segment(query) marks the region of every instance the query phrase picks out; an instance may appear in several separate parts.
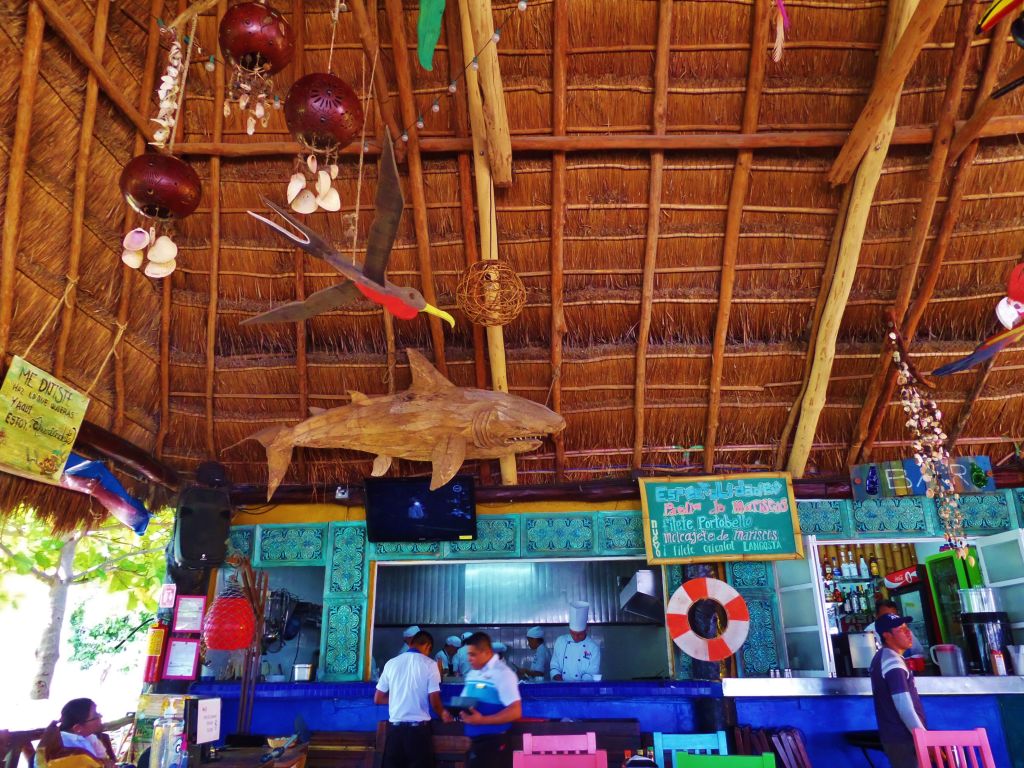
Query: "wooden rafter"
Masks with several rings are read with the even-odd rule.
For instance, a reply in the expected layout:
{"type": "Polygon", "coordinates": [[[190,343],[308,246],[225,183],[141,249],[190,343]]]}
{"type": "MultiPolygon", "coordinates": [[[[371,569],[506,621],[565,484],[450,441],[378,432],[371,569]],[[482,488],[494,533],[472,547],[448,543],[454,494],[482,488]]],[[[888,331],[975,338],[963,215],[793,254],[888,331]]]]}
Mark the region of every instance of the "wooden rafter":
{"type": "MultiPolygon", "coordinates": [[[[156,63],[160,47],[159,29],[157,21],[163,14],[164,0],[151,0],[147,34],[147,46],[140,86],[138,109],[143,116],[148,116],[156,75],[156,63]]],[[[115,416],[113,428],[117,433],[123,428],[125,416],[125,401],[126,391],[124,355],[114,355],[115,416]]],[[[119,278],[120,286],[118,302],[118,325],[125,328],[128,324],[131,305],[131,283],[138,278],[134,269],[122,264],[119,278]]],[[[135,215],[130,206],[125,202],[122,230],[127,231],[130,227],[130,223],[135,221],[135,215]]],[[[135,139],[133,156],[139,154],[145,147],[145,138],[137,130],[135,139]]]]}
{"type": "MultiPolygon", "coordinates": [[[[308,327],[306,320],[295,323],[296,371],[298,396],[298,420],[305,420],[309,415],[309,388],[307,342],[308,327]]],[[[292,26],[295,36],[295,53],[292,64],[293,74],[293,82],[304,76],[306,68],[306,34],[305,5],[304,0],[292,0],[292,26]]],[[[304,250],[295,247],[293,256],[295,277],[294,284],[296,301],[302,301],[306,298],[304,269],[305,263],[304,250]]],[[[298,477],[305,482],[309,481],[306,463],[306,451],[299,446],[295,452],[298,477]]]]}
{"type": "MultiPolygon", "coordinates": [[[[473,36],[467,8],[464,3],[459,3],[460,27],[464,64],[466,68],[466,85],[467,101],[473,146],[473,162],[480,237],[481,259],[498,259],[498,245],[494,186],[486,156],[485,114],[480,91],[477,71],[468,66],[473,54],[473,36]]],[[[508,392],[508,385],[503,328],[499,326],[488,326],[485,330],[493,391],[508,392]]],[[[502,483],[508,485],[517,484],[516,455],[508,455],[499,459],[502,483]]]]}
{"type": "Polygon", "coordinates": [[[897,106],[904,81],[946,5],[947,0],[921,0],[899,39],[886,59],[885,67],[880,66],[868,99],[849,137],[833,164],[828,177],[832,184],[846,183],[851,179],[861,160],[872,144],[881,126],[887,121],[886,116],[897,106]]]}
{"type": "MultiPolygon", "coordinates": [[[[377,109],[384,123],[390,131],[394,140],[394,151],[398,161],[405,160],[406,146],[398,140],[401,130],[395,116],[384,66],[379,66],[379,61],[373,75],[373,87],[377,109]]],[[[350,4],[357,31],[365,54],[370,63],[380,56],[379,39],[374,30],[363,0],[351,0],[350,4]]],[[[376,15],[376,0],[374,0],[375,17],[376,15]]]]}
{"type": "MultiPolygon", "coordinates": [[[[720,151],[771,149],[807,149],[841,147],[849,133],[845,131],[819,130],[793,130],[768,132],[688,133],[669,134],[663,137],[646,134],[610,134],[518,135],[512,138],[512,152],[562,152],[569,153],[603,151],[720,151]]],[[[297,142],[190,142],[176,145],[176,153],[184,155],[236,157],[291,156],[303,151],[297,142]]],[[[419,140],[418,147],[422,154],[447,154],[473,151],[470,139],[454,137],[428,137],[419,140]]],[[[902,126],[895,129],[890,144],[894,146],[915,146],[930,145],[934,138],[934,129],[928,126],[902,126]]],[[[985,125],[979,138],[1004,137],[1024,133],[1024,115],[1012,115],[994,118],[985,125]]],[[[378,155],[382,146],[377,142],[368,142],[368,154],[378,155]]],[[[350,145],[340,154],[355,155],[360,151],[358,145],[350,145]]]]}
{"type": "Polygon", "coordinates": [[[27,10],[15,124],[7,172],[8,176],[0,257],[0,364],[5,364],[9,348],[14,306],[14,293],[24,187],[40,58],[45,24],[42,11],[34,0],[30,0],[27,10]]]}
{"type": "Polygon", "coordinates": [[[975,374],[975,379],[971,388],[959,413],[955,424],[948,434],[946,446],[947,450],[952,453],[961,436],[974,407],[988,380],[997,358],[993,356],[986,361],[975,374]]]}
{"type": "MultiPolygon", "coordinates": [[[[557,413],[562,413],[562,386],[561,379],[564,337],[567,330],[564,311],[564,265],[566,198],[566,159],[564,151],[552,154],[551,227],[550,263],[551,337],[551,408],[557,413]]],[[[568,60],[568,9],[565,3],[555,3],[553,9],[552,130],[555,136],[565,136],[567,112],[566,107],[568,60]]],[[[559,432],[553,437],[556,483],[564,480],[565,462],[564,432],[559,432]]]]}
{"type": "MultiPolygon", "coordinates": [[[[833,278],[827,289],[828,293],[815,338],[814,356],[795,431],[787,468],[795,477],[801,477],[805,471],[821,412],[825,403],[839,329],[856,272],[870,209],[889,147],[889,142],[895,123],[898,103],[890,102],[884,118],[877,126],[868,151],[863,155],[854,177],[842,228],[834,230],[834,238],[841,238],[833,278]]],[[[883,79],[888,78],[889,62],[896,52],[897,43],[914,14],[916,0],[898,0],[890,4],[877,77],[883,79]]]]}
{"type": "MultiPolygon", "coordinates": [[[[965,150],[952,181],[938,231],[931,247],[931,258],[920,284],[917,297],[904,318],[901,330],[903,338],[911,345],[920,319],[937,283],[938,275],[960,210],[969,169],[977,153],[978,143],[977,138],[965,150]]],[[[854,440],[847,457],[849,464],[855,463],[861,454],[869,455],[871,445],[877,437],[886,408],[895,386],[895,371],[886,359],[876,370],[868,393],[878,388],[878,396],[869,409],[867,399],[861,411],[854,440]]],[[[976,103],[987,97],[994,85],[1005,54],[1005,41],[1010,20],[1006,19],[998,26],[991,45],[983,74],[976,93],[976,103]]]]}
{"type": "MultiPolygon", "coordinates": [[[[735,162],[726,216],[726,226],[722,252],[720,285],[712,352],[709,395],[704,442],[704,467],[706,472],[713,472],[721,399],[721,383],[734,287],[741,221],[749,185],[753,154],[752,149],[740,149],[735,162]]],[[[742,132],[753,135],[757,127],[761,94],[765,77],[770,4],[768,0],[756,0],[752,11],[751,52],[742,120],[742,132]]]]}
{"type": "MultiPolygon", "coordinates": [[[[632,465],[635,470],[642,466],[645,428],[646,363],[653,304],[655,271],[659,237],[664,165],[664,151],[653,151],[650,158],[648,213],[636,353],[635,361],[634,402],[634,439],[632,465]]],[[[654,71],[654,99],[652,119],[652,131],[654,135],[664,135],[666,131],[670,53],[670,41],[672,25],[673,0],[660,0],[658,14],[658,30],[654,71]]]]}
{"type": "MultiPolygon", "coordinates": [[[[219,293],[219,273],[221,229],[221,191],[220,186],[221,158],[213,157],[210,161],[209,193],[210,197],[209,282],[209,298],[207,303],[205,384],[206,404],[206,446],[208,458],[215,461],[218,457],[215,425],[215,384],[217,313],[219,293]]],[[[213,139],[216,143],[222,140],[224,116],[221,106],[225,99],[226,75],[224,62],[218,61],[215,66],[214,78],[213,139]]],[[[216,18],[218,26],[227,9],[227,0],[218,0],[216,18]]]]}
{"type": "MultiPolygon", "coordinates": [[[[428,221],[424,189],[422,162],[417,131],[408,130],[407,156],[417,250],[421,279],[422,294],[428,303],[436,306],[437,302],[432,270],[428,221]]],[[[411,128],[417,120],[417,111],[409,63],[404,14],[401,0],[385,0],[389,28],[403,124],[411,128]]],[[[439,319],[431,314],[429,321],[435,364],[442,375],[447,375],[444,335],[439,319]]],[[[402,142],[402,137],[394,137],[396,141],[402,142]]]]}
{"type": "MultiPolygon", "coordinates": [[[[909,306],[921,258],[928,241],[933,217],[946,167],[955,118],[970,61],[970,41],[973,35],[974,19],[977,13],[977,4],[965,3],[962,7],[952,55],[950,76],[937,120],[934,139],[909,246],[906,250],[908,257],[901,270],[893,310],[897,319],[901,324],[909,306]]],[[[877,366],[878,371],[869,385],[847,457],[849,463],[854,463],[866,436],[870,419],[881,392],[883,382],[891,362],[888,345],[883,343],[877,366]]]]}
{"type": "Polygon", "coordinates": [[[512,148],[500,68],[498,62],[497,45],[487,45],[494,33],[493,13],[491,0],[459,0],[460,16],[465,19],[464,11],[468,11],[471,27],[473,47],[464,45],[464,54],[471,58],[474,51],[480,51],[477,63],[479,70],[477,79],[482,97],[485,121],[487,155],[493,183],[500,188],[510,186],[512,182],[512,148]]]}
{"type": "MultiPolygon", "coordinates": [[[[67,271],[66,275],[67,285],[60,318],[60,324],[55,354],[53,374],[58,378],[62,378],[65,372],[66,352],[72,329],[84,234],[84,223],[89,171],[89,165],[98,100],[98,86],[95,75],[91,70],[87,76],[84,103],[80,126],[78,149],[75,164],[67,271]]],[[[109,18],[110,0],[98,0],[95,14],[91,52],[100,61],[105,48],[107,26],[109,18]]]]}
{"type": "MultiPolygon", "coordinates": [[[[959,128],[951,144],[948,159],[949,164],[953,164],[960,156],[969,144],[977,138],[986,125],[999,110],[1000,106],[1005,106],[1009,101],[1002,98],[996,98],[990,95],[974,109],[968,121],[959,128]]],[[[1024,59],[1017,62],[1002,79],[1004,83],[1011,84],[1024,77],[1024,59]]]]}
{"type": "Polygon", "coordinates": [[[92,72],[103,92],[148,140],[152,139],[153,129],[140,112],[129,102],[122,89],[113,79],[102,64],[79,34],[66,14],[55,0],[34,0],[45,13],[50,25],[66,42],[78,60],[92,72]]]}

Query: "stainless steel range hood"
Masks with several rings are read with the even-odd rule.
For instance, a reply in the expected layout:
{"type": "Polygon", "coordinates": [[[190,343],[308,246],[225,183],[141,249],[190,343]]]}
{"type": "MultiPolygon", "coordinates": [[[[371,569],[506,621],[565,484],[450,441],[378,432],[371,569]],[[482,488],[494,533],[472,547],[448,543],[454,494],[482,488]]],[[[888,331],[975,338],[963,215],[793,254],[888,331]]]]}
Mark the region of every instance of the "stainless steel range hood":
{"type": "Polygon", "coordinates": [[[640,616],[655,622],[664,622],[664,603],[661,593],[659,579],[653,570],[643,569],[637,571],[620,591],[619,604],[621,610],[640,616]]]}

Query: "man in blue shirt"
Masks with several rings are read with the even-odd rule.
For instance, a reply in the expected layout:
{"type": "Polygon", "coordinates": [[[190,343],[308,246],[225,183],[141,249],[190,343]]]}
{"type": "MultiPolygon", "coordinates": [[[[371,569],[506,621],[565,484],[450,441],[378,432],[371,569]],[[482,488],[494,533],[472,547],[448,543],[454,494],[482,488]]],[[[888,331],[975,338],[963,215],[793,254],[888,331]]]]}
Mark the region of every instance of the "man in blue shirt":
{"type": "Polygon", "coordinates": [[[465,734],[471,738],[470,768],[507,768],[512,765],[512,750],[505,737],[510,724],[521,717],[522,709],[516,674],[494,653],[490,638],[486,633],[476,632],[464,642],[471,669],[466,675],[462,696],[476,699],[475,706],[462,712],[461,719],[465,724],[465,734]]]}
{"type": "Polygon", "coordinates": [[[907,625],[912,620],[894,613],[878,616],[874,627],[884,646],[874,657],[870,666],[873,699],[881,742],[893,768],[915,768],[918,764],[912,733],[913,729],[926,729],[924,710],[911,672],[904,661],[903,655],[913,644],[913,634],[907,625]]]}

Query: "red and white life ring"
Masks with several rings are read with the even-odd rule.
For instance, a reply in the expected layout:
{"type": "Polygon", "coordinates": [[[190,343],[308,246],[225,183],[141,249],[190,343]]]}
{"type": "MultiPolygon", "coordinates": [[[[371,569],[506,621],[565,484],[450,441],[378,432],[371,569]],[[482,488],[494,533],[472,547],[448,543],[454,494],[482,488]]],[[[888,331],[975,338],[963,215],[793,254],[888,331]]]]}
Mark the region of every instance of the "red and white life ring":
{"type": "Polygon", "coordinates": [[[747,638],[750,620],[748,608],[741,595],[730,585],[720,580],[711,578],[697,578],[688,581],[679,587],[669,600],[666,612],[666,620],[669,633],[676,645],[690,657],[703,661],[719,661],[737,652],[747,638]],[[723,606],[727,619],[725,630],[718,636],[709,640],[700,636],[690,627],[689,612],[694,603],[702,599],[710,599],[723,606]]]}

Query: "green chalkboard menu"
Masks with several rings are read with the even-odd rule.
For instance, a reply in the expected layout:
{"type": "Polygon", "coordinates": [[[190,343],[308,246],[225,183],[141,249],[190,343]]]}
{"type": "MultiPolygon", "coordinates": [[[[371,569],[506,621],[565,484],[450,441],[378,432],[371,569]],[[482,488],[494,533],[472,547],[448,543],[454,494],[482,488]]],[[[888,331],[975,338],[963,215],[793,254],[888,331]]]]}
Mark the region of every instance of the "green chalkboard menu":
{"type": "Polygon", "coordinates": [[[752,560],[801,559],[803,551],[791,479],[789,473],[761,473],[752,474],[640,479],[647,562],[658,564],[752,560]]]}

